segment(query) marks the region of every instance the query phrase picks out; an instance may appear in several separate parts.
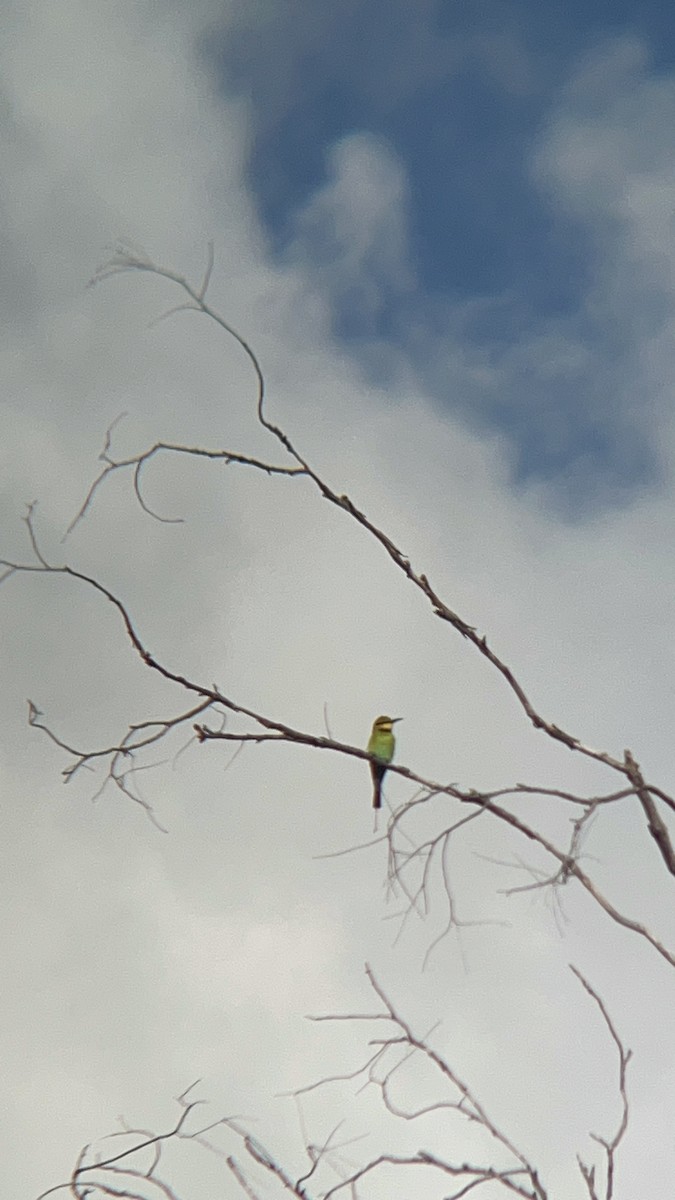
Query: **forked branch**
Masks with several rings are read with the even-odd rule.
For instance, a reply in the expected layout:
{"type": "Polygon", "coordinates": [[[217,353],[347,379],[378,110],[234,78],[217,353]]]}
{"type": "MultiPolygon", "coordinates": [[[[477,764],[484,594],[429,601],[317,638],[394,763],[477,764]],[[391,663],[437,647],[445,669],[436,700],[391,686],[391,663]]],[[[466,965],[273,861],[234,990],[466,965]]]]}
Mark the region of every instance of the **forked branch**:
{"type": "MultiPolygon", "coordinates": [[[[44,576],[61,575],[80,582],[107,600],[118,613],[134,652],[146,666],[168,682],[199,698],[197,703],[178,716],[165,721],[152,721],[131,727],[117,744],[97,751],[79,751],[54,734],[41,720],[37,706],[30,702],[30,721],[47,733],[54,742],[73,756],[75,761],[65,774],[67,779],[81,766],[90,765],[93,760],[108,758],[110,765],[108,777],[126,794],[146,808],[152,820],[152,810],[128,788],[129,771],[119,770],[119,762],[130,757],[143,744],[152,744],[199,712],[214,710],[220,714],[221,724],[219,729],[196,723],[193,727],[199,741],[224,740],[239,744],[272,740],[303,745],[369,761],[368,751],[328,737],[310,734],[241,704],[223,693],[216,684],[206,685],[190,679],[159,661],[145,645],[124,603],[109,589],[93,577],[67,566],[53,566],[41,550],[35,533],[32,505],[25,520],[37,562],[32,564],[0,559],[0,568],[5,567],[4,581],[21,572],[44,576]],[[254,725],[253,731],[234,732],[223,728],[222,713],[229,713],[254,725]],[[138,731],[148,725],[157,727],[154,733],[138,739],[138,731]]],[[[430,780],[401,764],[392,763],[388,769],[423,788],[422,799],[406,805],[393,815],[387,835],[389,839],[413,806],[433,796],[444,795],[498,819],[541,847],[559,864],[560,870],[554,878],[562,883],[574,877],[614,921],[645,939],[671,965],[675,966],[675,954],[666,948],[646,927],[624,915],[602,894],[568,851],[562,851],[540,832],[486,794],[430,780]]],[[[438,836],[443,839],[448,831],[444,828],[438,836]]],[[[630,769],[634,772],[638,769],[631,759],[630,769]]],[[[614,796],[602,798],[607,803],[614,796]]],[[[581,804],[584,798],[575,797],[581,804]]]]}
{"type": "Polygon", "coordinates": [[[111,258],[96,270],[92,285],[120,273],[139,271],[162,277],[177,285],[187,297],[187,301],[164,315],[188,309],[201,313],[213,321],[237,342],[249,360],[256,380],[256,409],[259,422],[279,443],[297,465],[292,468],[279,468],[224,451],[209,451],[160,443],[135,458],[117,462],[105,456],[110,444],[107,438],[104,456],[107,466],[93,485],[76,520],[82,516],[99,484],[108,473],[124,466],[135,466],[134,486],[140,501],[147,510],[138,488],[138,474],[146,461],[161,450],[177,453],[198,454],[246,463],[270,472],[302,475],[310,478],[325,499],[345,512],[380,544],[396,566],[425,597],[435,615],[455,628],[502,676],[532,725],[553,740],[586,757],[602,763],[624,776],[636,790],[648,820],[648,826],[668,871],[675,876],[675,853],[668,829],[658,813],[655,796],[675,812],[675,800],[662,790],[647,787],[630,752],[626,751],[623,758],[591,747],[553,722],[545,719],[534,705],[509,665],[489,646],[486,637],[445,603],[430,583],[427,575],[413,568],[408,557],[397,547],[393,540],[344,494],[338,494],[307,462],[285,431],[269,419],[266,410],[266,384],[260,360],[249,342],[218,312],[207,302],[206,296],[213,268],[213,245],[209,245],[208,263],[201,285],[195,288],[187,279],[171,269],[155,264],[145,252],[119,242],[111,258]]]}

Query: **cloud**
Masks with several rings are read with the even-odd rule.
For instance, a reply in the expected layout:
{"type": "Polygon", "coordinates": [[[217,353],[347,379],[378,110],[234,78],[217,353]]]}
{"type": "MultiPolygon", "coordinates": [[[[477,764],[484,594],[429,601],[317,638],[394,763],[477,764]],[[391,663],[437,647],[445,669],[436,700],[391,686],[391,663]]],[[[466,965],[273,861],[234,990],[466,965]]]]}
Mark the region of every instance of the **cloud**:
{"type": "Polygon", "coordinates": [[[408,261],[406,206],[407,179],[393,151],[383,140],[361,132],[343,138],[331,148],[328,158],[326,184],[317,189],[296,218],[296,237],[289,249],[291,258],[305,265],[320,291],[329,294],[336,314],[349,308],[351,321],[366,337],[385,306],[392,304],[392,295],[408,291],[414,285],[414,276],[408,261]]]}

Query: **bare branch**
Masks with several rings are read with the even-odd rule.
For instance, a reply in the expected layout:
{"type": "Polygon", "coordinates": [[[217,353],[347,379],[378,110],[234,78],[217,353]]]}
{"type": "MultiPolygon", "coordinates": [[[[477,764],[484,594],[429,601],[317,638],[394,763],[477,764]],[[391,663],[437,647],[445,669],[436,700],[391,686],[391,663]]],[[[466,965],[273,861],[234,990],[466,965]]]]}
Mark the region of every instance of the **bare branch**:
{"type": "Polygon", "coordinates": [[[300,1200],[308,1200],[304,1191],[299,1187],[261,1144],[249,1135],[245,1139],[244,1145],[251,1157],[281,1182],[284,1188],[300,1200]]]}
{"type": "Polygon", "coordinates": [[[277,466],[249,456],[226,450],[211,450],[204,448],[164,442],[157,442],[147,450],[137,455],[117,460],[106,457],[109,446],[108,438],[113,426],[111,426],[106,437],[106,447],[99,457],[107,463],[91,485],[82,504],[67,528],[62,541],[68,537],[87,513],[99,488],[107,478],[116,472],[128,470],[132,471],[134,492],[142,509],[154,519],[167,524],[178,524],[183,522],[183,518],[161,516],[149,506],[142,493],[140,485],[141,472],[146,464],[156,456],[163,453],[193,456],[221,462],[226,465],[235,464],[248,466],[261,471],[269,476],[277,475],[290,477],[307,474],[302,468],[277,466]]]}
{"type": "MultiPolygon", "coordinates": [[[[150,511],[140,491],[139,478],[143,463],[160,450],[224,458],[228,461],[241,461],[270,472],[305,475],[310,478],[322,496],[345,512],[379,542],[396,566],[425,597],[435,615],[451,625],[476,648],[502,676],[532,725],[571,750],[606,765],[626,777],[640,798],[650,829],[669,871],[675,875],[675,854],[666,828],[658,813],[653,797],[658,797],[675,811],[675,801],[665,793],[646,785],[629,750],[622,758],[590,747],[539,713],[510,667],[488,644],[486,638],[448,606],[435,591],[426,575],[413,569],[409,560],[387,534],[380,528],[344,494],[339,494],[311,467],[285,432],[268,417],[265,406],[266,384],[260,360],[250,344],[233,325],[207,303],[206,296],[213,265],[213,247],[209,246],[207,268],[200,288],[193,287],[186,278],[171,269],[155,264],[145,251],[121,241],[115,246],[113,256],[95,272],[92,284],[120,272],[141,271],[164,278],[178,286],[189,299],[177,308],[195,309],[213,321],[240,346],[251,364],[256,382],[255,404],[259,422],[279,443],[297,466],[290,468],[278,468],[223,451],[211,451],[158,443],[143,455],[117,463],[110,459],[106,447],[107,464],[104,474],[124,466],[133,466],[136,495],[146,511],[150,511]]],[[[256,740],[256,734],[215,731],[202,724],[196,731],[202,740],[220,737],[226,740],[256,740]]],[[[296,733],[270,722],[266,736],[281,734],[283,740],[306,741],[296,733]]],[[[553,789],[542,792],[584,805],[586,801],[553,789]]],[[[349,752],[329,738],[321,743],[314,739],[308,744],[349,752]]],[[[465,799],[446,786],[433,790],[465,799]]],[[[90,492],[76,520],[85,512],[94,491],[90,492]]],[[[418,782],[414,775],[398,768],[399,773],[418,782]]],[[[527,785],[521,785],[520,791],[530,791],[527,785]]],[[[617,799],[625,793],[613,793],[617,799]]]]}
{"type": "MultiPolygon", "coordinates": [[[[574,966],[570,964],[570,968],[581,984],[597,1005],[616,1048],[619,1062],[619,1092],[621,1099],[621,1116],[614,1137],[608,1139],[596,1134],[590,1135],[605,1149],[606,1161],[606,1177],[605,1200],[611,1200],[614,1194],[615,1154],[627,1130],[629,1117],[629,1107],[627,1089],[627,1068],[633,1052],[625,1048],[602,999],[581,972],[574,966]]],[[[595,1188],[595,1174],[593,1168],[586,1168],[578,1158],[579,1165],[586,1183],[592,1200],[596,1200],[595,1188]]]]}
{"type": "Polygon", "coordinates": [[[455,1165],[444,1161],[425,1151],[420,1151],[416,1154],[404,1157],[391,1154],[382,1154],[324,1193],[324,1200],[329,1200],[345,1188],[352,1187],[361,1180],[384,1165],[399,1167],[432,1167],[451,1177],[474,1175],[470,1182],[448,1196],[446,1200],[458,1200],[472,1189],[485,1183],[494,1182],[500,1183],[508,1190],[526,1200],[533,1200],[537,1197],[546,1197],[546,1192],[534,1192],[516,1183],[517,1176],[524,1174],[521,1169],[500,1171],[494,1168],[474,1166],[468,1163],[455,1165]]]}
{"type": "MultiPolygon", "coordinates": [[[[109,601],[119,614],[132,647],[143,663],[166,680],[200,697],[200,709],[221,708],[253,721],[264,733],[233,733],[199,724],[194,726],[199,741],[217,740],[242,741],[277,740],[308,746],[370,761],[370,756],[366,750],[299,730],[280,721],[273,720],[225,695],[214,685],[199,684],[159,662],[145,646],[124,603],[98,580],[68,566],[57,567],[50,565],[36,547],[37,564],[22,564],[0,559],[0,565],[16,573],[23,572],[48,575],[63,575],[82,582],[109,601]]],[[[491,814],[546,850],[561,865],[562,873],[555,877],[562,882],[575,877],[613,920],[647,940],[669,964],[675,966],[675,953],[668,950],[645,927],[620,913],[601,893],[579,866],[545,837],[511,812],[475,791],[463,791],[454,784],[444,784],[426,779],[403,765],[392,762],[388,770],[421,786],[426,795],[414,803],[426,802],[433,796],[443,794],[491,814]]],[[[64,748],[82,761],[76,768],[90,758],[110,755],[111,751],[126,755],[128,749],[123,742],[116,747],[82,755],[64,743],[64,748]]],[[[414,805],[410,804],[394,814],[390,822],[389,836],[414,805]]],[[[30,511],[27,520],[31,541],[35,541],[30,511]]],[[[113,781],[124,790],[122,777],[118,774],[113,781]]],[[[184,715],[166,724],[170,727],[184,719],[184,715]]],[[[440,840],[446,835],[443,830],[436,840],[440,840]]],[[[59,740],[45,728],[52,740],[59,740]]],[[[144,803],[133,796],[137,803],[144,803]]]]}
{"type": "Polygon", "coordinates": [[[243,1190],[250,1200],[260,1200],[259,1196],[251,1187],[233,1156],[227,1158],[227,1163],[235,1178],[243,1190]]]}
{"type": "Polygon", "coordinates": [[[638,765],[628,748],[624,753],[624,759],[626,772],[640,801],[646,816],[649,831],[659,849],[662,858],[669,872],[675,876],[675,852],[667,829],[659,814],[651,794],[638,765]]]}
{"type": "MultiPolygon", "coordinates": [[[[156,274],[177,284],[189,296],[190,304],[219,325],[240,345],[253,367],[257,386],[256,404],[259,421],[279,442],[298,465],[299,473],[309,476],[325,499],[344,510],[380,543],[395,564],[429,601],[435,614],[450,624],[478,650],[505,679],[533,726],[570,749],[604,764],[627,777],[638,793],[647,816],[649,828],[671,873],[675,873],[675,855],[666,829],[658,814],[651,796],[656,795],[675,810],[675,801],[665,793],[646,786],[643,779],[636,776],[633,757],[627,751],[623,759],[585,745],[578,739],[540,715],[510,668],[488,645],[486,638],[444,603],[432,587],[426,575],[414,571],[409,560],[386,534],[344,495],[338,495],[307,463],[285,432],[268,418],[265,411],[265,381],[260,361],[250,345],[232,325],[206,303],[205,295],[212,264],[211,252],[204,282],[199,290],[194,289],[185,278],[170,270],[153,264],[145,254],[118,245],[116,255],[96,275],[96,279],[125,270],[141,270],[156,274]]],[[[203,740],[217,736],[237,741],[237,734],[216,734],[204,725],[196,730],[203,740]]],[[[287,730],[277,730],[285,740],[304,740],[287,730]]],[[[562,865],[562,883],[566,879],[570,864],[566,860],[562,865]]],[[[439,787],[435,791],[457,796],[455,789],[439,787]]],[[[421,783],[419,778],[398,768],[398,773],[421,783]]],[[[323,746],[338,749],[338,744],[327,738],[323,746]]],[[[240,740],[256,740],[256,735],[246,734],[240,740]]],[[[605,910],[612,916],[612,907],[604,904],[605,910]]],[[[570,798],[572,802],[585,803],[581,798],[570,798]]],[[[627,928],[636,929],[635,923],[628,922],[627,928]]],[[[548,794],[564,796],[551,789],[548,794]]],[[[614,793],[616,798],[626,793],[614,793]]],[[[524,784],[521,791],[529,790],[524,784]]],[[[577,875],[583,883],[584,877],[577,875]]]]}
{"type": "MultiPolygon", "coordinates": [[[[61,1190],[70,1189],[76,1197],[88,1194],[83,1189],[82,1176],[88,1173],[108,1170],[146,1149],[152,1148],[154,1152],[149,1168],[143,1173],[125,1168],[125,1173],[132,1177],[150,1179],[156,1184],[165,1189],[165,1194],[170,1200],[174,1200],[175,1196],[154,1174],[160,1164],[162,1144],[172,1139],[191,1135],[184,1134],[184,1126],[194,1108],[201,1102],[197,1101],[187,1103],[184,1099],[188,1090],[179,1099],[182,1111],[175,1125],[167,1133],[155,1135],[141,1130],[125,1130],[110,1134],[106,1140],[121,1136],[139,1136],[142,1140],[120,1152],[93,1162],[86,1162],[87,1155],[92,1152],[91,1146],[85,1146],[79,1156],[78,1161],[68,1182],[50,1188],[39,1195],[36,1200],[43,1200],[61,1190]]],[[[113,1185],[103,1184],[97,1181],[96,1186],[104,1194],[113,1195],[125,1196],[134,1194],[113,1189],[113,1185]]]]}
{"type": "Polygon", "coordinates": [[[209,286],[210,281],[214,264],[214,244],[211,239],[208,244],[208,261],[207,265],[200,289],[198,294],[200,301],[203,301],[209,286]]]}
{"type": "MultiPolygon", "coordinates": [[[[124,795],[143,808],[154,825],[163,832],[168,832],[157,818],[152,808],[128,782],[138,771],[150,769],[160,763],[138,765],[135,757],[140,751],[159,742],[170,733],[193,720],[195,716],[213,707],[211,701],[207,700],[171,718],[141,722],[129,726],[128,731],[118,743],[97,750],[81,751],[68,744],[42,721],[42,714],[33,702],[29,700],[29,725],[44,732],[54,744],[73,757],[75,761],[63,771],[64,782],[68,783],[80,769],[90,769],[95,762],[109,760],[108,771],[94,798],[99,798],[109,783],[113,783],[124,795]],[[136,736],[141,730],[153,730],[147,736],[141,737],[136,736]],[[124,763],[132,764],[125,768],[124,763]]],[[[186,749],[189,742],[181,748],[186,749]]]]}
{"type": "MultiPolygon", "coordinates": [[[[412,1122],[432,1112],[448,1110],[482,1127],[497,1145],[517,1164],[498,1170],[492,1163],[484,1165],[450,1163],[426,1151],[419,1151],[416,1155],[400,1157],[383,1154],[374,1158],[323,1194],[325,1200],[357,1182],[383,1165],[408,1166],[431,1166],[453,1176],[474,1176],[470,1186],[498,1181],[525,1200],[547,1200],[547,1193],[533,1164],[494,1121],[470,1088],[457,1074],[444,1058],[429,1045],[428,1036],[419,1037],[396,1009],[377,980],[370,966],[366,965],[366,975],[373,990],[382,1004],[384,1011],[374,1014],[344,1013],[310,1020],[385,1021],[394,1028],[390,1034],[370,1041],[376,1048],[361,1067],[352,1072],[327,1077],[298,1089],[294,1094],[299,1096],[336,1082],[354,1081],[363,1075],[366,1083],[378,1087],[385,1110],[393,1116],[412,1122]],[[393,1100],[390,1085],[394,1075],[414,1054],[420,1054],[432,1065],[451,1089],[451,1098],[408,1109],[393,1100]],[[392,1050],[397,1052],[392,1065],[385,1066],[392,1050]]],[[[456,1195],[465,1194],[466,1183],[456,1195]]]]}

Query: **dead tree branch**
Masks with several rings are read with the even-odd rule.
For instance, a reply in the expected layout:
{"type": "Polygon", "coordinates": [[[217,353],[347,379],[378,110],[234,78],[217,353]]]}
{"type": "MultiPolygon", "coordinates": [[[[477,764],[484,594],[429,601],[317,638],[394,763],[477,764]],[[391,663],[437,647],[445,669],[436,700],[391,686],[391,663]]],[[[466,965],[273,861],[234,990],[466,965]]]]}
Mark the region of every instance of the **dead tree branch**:
{"type": "MultiPolygon", "coordinates": [[[[629,1108],[627,1089],[627,1068],[633,1052],[624,1046],[603,1000],[579,970],[571,964],[571,969],[583,987],[597,1005],[617,1051],[619,1068],[618,1086],[621,1103],[621,1115],[615,1132],[612,1138],[606,1138],[596,1134],[590,1135],[605,1150],[605,1188],[602,1200],[612,1200],[614,1193],[615,1171],[615,1154],[628,1128],[629,1108]]],[[[596,1177],[595,1168],[583,1162],[579,1155],[578,1161],[580,1170],[589,1191],[589,1200],[601,1200],[596,1188],[596,1177]]]]}
{"type": "MultiPolygon", "coordinates": [[[[367,751],[329,738],[304,732],[239,703],[219,690],[217,686],[197,683],[160,662],[145,645],[124,603],[97,579],[70,567],[51,565],[39,548],[33,525],[31,505],[26,521],[37,562],[26,564],[0,559],[0,566],[5,568],[5,579],[18,573],[53,576],[60,575],[80,582],[106,599],[117,611],[133,650],[145,665],[169,682],[200,698],[199,704],[178,717],[162,722],[147,722],[158,726],[157,736],[147,738],[146,745],[158,740],[170,729],[179,727],[191,714],[211,709],[228,712],[251,721],[259,728],[252,732],[235,733],[198,724],[193,726],[199,741],[224,740],[237,742],[273,740],[308,746],[370,761],[367,751]]],[[[420,786],[424,792],[422,799],[404,806],[390,819],[388,838],[414,805],[442,794],[489,813],[541,847],[558,862],[561,870],[554,878],[559,883],[574,877],[614,921],[647,940],[669,964],[675,966],[675,953],[670,951],[644,926],[619,912],[602,894],[569,854],[560,850],[544,835],[487,796],[473,790],[463,791],[454,784],[444,784],[427,779],[401,764],[392,763],[389,770],[420,786]]],[[[151,810],[126,785],[127,774],[118,770],[119,761],[130,754],[134,744],[128,745],[129,730],[117,745],[98,751],[80,752],[60,739],[42,724],[38,708],[30,701],[30,721],[46,731],[51,739],[75,758],[75,764],[67,771],[67,778],[80,766],[96,758],[108,757],[111,762],[109,777],[130,798],[146,807],[153,820],[151,810]]],[[[599,799],[608,804],[617,794],[599,799]]],[[[447,836],[443,829],[436,840],[447,836]]]]}
{"type": "MultiPolygon", "coordinates": [[[[488,644],[487,639],[444,602],[432,586],[426,574],[413,569],[409,559],[385,532],[380,528],[344,494],[338,494],[307,462],[286,433],[268,417],[266,410],[266,384],[260,360],[250,344],[228,321],[207,302],[206,296],[213,268],[213,246],[209,246],[208,263],[201,285],[197,288],[177,272],[154,263],[146,253],[120,242],[109,260],[98,268],[91,281],[92,285],[121,273],[140,271],[164,278],[178,286],[189,299],[166,314],[186,310],[198,311],[214,322],[241,347],[252,367],[256,383],[255,405],[259,422],[279,443],[297,465],[293,468],[284,469],[224,451],[208,451],[160,443],[135,458],[117,462],[109,458],[109,436],[102,457],[107,465],[92,487],[76,519],[83,515],[99,483],[113,470],[134,465],[136,494],[146,510],[138,489],[138,475],[144,462],[160,451],[205,455],[244,463],[272,473],[299,474],[310,478],[322,496],[332,504],[345,512],[381,545],[395,565],[425,597],[435,614],[467,639],[503,678],[533,727],[575,752],[606,765],[626,778],[639,795],[649,826],[668,871],[675,876],[675,853],[668,830],[658,813],[654,799],[655,795],[675,812],[675,800],[666,793],[645,785],[629,750],[621,758],[606,751],[592,748],[553,722],[544,718],[532,702],[511,668],[488,644]]],[[[205,739],[214,735],[205,726],[201,733],[205,739]]]]}
{"type": "Polygon", "coordinates": [[[296,1096],[334,1083],[362,1078],[378,1090],[385,1110],[394,1117],[412,1123],[431,1113],[444,1112],[468,1121],[483,1129],[498,1151],[512,1160],[509,1165],[497,1168],[493,1162],[481,1164],[449,1161],[425,1149],[404,1157],[380,1153],[324,1193],[324,1200],[357,1183],[385,1165],[427,1167],[463,1181],[461,1188],[451,1194],[458,1197],[486,1183],[500,1183],[504,1189],[526,1200],[548,1200],[549,1195],[534,1164],[494,1120],[470,1087],[430,1044],[428,1038],[417,1035],[386,994],[369,965],[365,965],[367,978],[383,1009],[373,1014],[344,1014],[309,1018],[310,1020],[383,1021],[392,1027],[392,1033],[371,1040],[370,1044],[376,1048],[364,1063],[352,1073],[325,1078],[297,1091],[296,1096]],[[448,1098],[412,1108],[405,1107],[392,1097],[392,1079],[415,1054],[429,1062],[448,1090],[448,1098]]]}

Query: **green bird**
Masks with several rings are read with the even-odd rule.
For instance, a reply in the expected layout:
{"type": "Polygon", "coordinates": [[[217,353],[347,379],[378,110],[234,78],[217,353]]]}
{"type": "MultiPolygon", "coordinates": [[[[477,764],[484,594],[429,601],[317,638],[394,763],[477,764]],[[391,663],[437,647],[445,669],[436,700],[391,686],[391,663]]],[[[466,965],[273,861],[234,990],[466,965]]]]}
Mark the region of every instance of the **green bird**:
{"type": "Polygon", "coordinates": [[[393,724],[402,719],[381,714],[374,722],[367,748],[367,753],[373,756],[370,766],[373,783],[373,809],[380,809],[382,803],[381,794],[382,782],[388,766],[393,758],[395,747],[395,740],[393,732],[393,724]]]}

